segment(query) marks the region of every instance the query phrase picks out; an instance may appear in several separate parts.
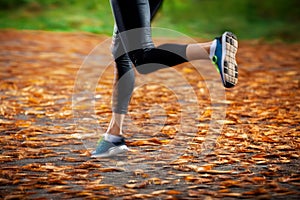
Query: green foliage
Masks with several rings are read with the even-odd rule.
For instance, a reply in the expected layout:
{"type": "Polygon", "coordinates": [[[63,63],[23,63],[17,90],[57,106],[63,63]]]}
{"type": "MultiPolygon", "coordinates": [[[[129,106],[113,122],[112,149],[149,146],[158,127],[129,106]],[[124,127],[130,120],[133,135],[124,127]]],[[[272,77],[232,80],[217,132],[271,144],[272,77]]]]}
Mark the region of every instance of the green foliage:
{"type": "Polygon", "coordinates": [[[1,8],[0,13],[0,28],[34,29],[50,30],[55,31],[84,31],[98,33],[111,34],[113,26],[113,19],[110,8],[109,1],[107,0],[91,0],[87,1],[77,0],[20,0],[0,0],[0,4],[1,8]]]}
{"type": "MultiPolygon", "coordinates": [[[[225,30],[229,30],[234,31],[241,39],[261,38],[273,40],[278,39],[290,41],[299,41],[299,24],[300,18],[299,13],[300,1],[296,0],[165,0],[161,11],[154,22],[154,26],[164,27],[176,30],[192,36],[206,38],[211,38],[221,33],[225,30]]],[[[113,26],[113,18],[108,0],[90,0],[88,1],[76,0],[0,0],[0,28],[37,29],[64,31],[85,31],[97,33],[111,34],[113,26]]]]}
{"type": "Polygon", "coordinates": [[[173,1],[165,1],[163,12],[162,22],[164,22],[164,26],[177,29],[181,31],[186,32],[194,36],[201,35],[205,37],[210,37],[213,35],[217,35],[226,30],[234,31],[238,36],[246,39],[251,38],[277,39],[288,40],[299,40],[299,25],[300,17],[299,13],[300,1],[296,0],[214,0],[196,0],[184,1],[182,0],[177,3],[173,3],[173,1]],[[188,6],[181,6],[185,2],[189,2],[188,6]],[[171,13],[172,17],[167,17],[171,13]]]}

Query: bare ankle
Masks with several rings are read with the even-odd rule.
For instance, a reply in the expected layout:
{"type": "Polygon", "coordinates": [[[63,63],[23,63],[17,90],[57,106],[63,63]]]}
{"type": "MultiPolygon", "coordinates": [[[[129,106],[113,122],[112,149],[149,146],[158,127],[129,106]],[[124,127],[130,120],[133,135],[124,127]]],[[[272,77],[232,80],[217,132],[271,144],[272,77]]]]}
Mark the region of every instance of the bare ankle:
{"type": "Polygon", "coordinates": [[[122,129],[121,131],[119,127],[112,127],[108,129],[107,132],[108,133],[112,135],[119,136],[123,135],[122,134],[122,129]]]}
{"type": "Polygon", "coordinates": [[[111,121],[107,130],[107,133],[109,133],[113,135],[120,136],[122,135],[122,128],[125,115],[126,114],[123,114],[113,113],[111,121]]]}

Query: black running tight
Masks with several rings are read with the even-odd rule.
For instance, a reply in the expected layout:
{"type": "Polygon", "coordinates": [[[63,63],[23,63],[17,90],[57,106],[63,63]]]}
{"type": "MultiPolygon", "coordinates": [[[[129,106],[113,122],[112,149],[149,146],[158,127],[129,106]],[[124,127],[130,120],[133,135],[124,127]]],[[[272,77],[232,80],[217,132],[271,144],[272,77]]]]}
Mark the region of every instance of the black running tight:
{"type": "Polygon", "coordinates": [[[121,114],[126,114],[134,86],[134,72],[132,66],[132,62],[139,73],[145,74],[150,73],[159,69],[173,66],[187,61],[186,54],[186,49],[187,45],[173,44],[164,44],[157,47],[153,44],[150,25],[151,21],[155,15],[162,3],[162,0],[111,0],[111,5],[115,21],[115,25],[113,37],[112,50],[116,65],[115,80],[113,99],[113,112],[121,114]]]}

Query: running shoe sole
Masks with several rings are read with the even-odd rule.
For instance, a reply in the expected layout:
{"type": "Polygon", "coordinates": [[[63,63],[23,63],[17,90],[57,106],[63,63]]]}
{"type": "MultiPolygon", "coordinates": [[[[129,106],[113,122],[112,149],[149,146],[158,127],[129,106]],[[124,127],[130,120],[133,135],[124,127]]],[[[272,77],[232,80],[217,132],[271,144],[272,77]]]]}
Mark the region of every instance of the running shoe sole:
{"type": "Polygon", "coordinates": [[[226,88],[230,88],[235,86],[237,84],[238,80],[238,68],[236,60],[236,54],[238,47],[238,43],[237,38],[233,33],[229,32],[225,32],[222,36],[222,54],[221,67],[222,73],[221,71],[222,78],[224,82],[223,83],[226,88]]]}

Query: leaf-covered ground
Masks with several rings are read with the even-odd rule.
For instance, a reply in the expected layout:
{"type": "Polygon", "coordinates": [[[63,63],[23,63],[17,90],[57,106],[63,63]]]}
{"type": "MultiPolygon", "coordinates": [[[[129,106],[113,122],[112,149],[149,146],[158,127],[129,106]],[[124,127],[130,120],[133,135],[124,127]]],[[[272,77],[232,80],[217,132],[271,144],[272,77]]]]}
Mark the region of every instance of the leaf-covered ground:
{"type": "MultiPolygon", "coordinates": [[[[214,147],[204,157],[202,144],[207,136],[213,110],[204,79],[190,64],[183,64],[174,68],[181,76],[177,76],[165,70],[136,79],[140,85],[134,92],[125,126],[124,133],[131,151],[126,155],[110,159],[90,159],[90,152],[95,145],[99,136],[109,123],[113,77],[113,65],[101,61],[111,59],[109,51],[105,49],[94,55],[90,55],[84,70],[78,73],[83,67],[83,61],[96,45],[103,43],[107,37],[79,33],[75,34],[32,31],[0,31],[0,38],[0,143],[0,199],[137,199],[141,198],[156,199],[222,199],[226,198],[259,199],[299,199],[300,192],[300,44],[268,44],[261,41],[242,41],[238,52],[239,72],[239,83],[234,89],[226,90],[226,100],[219,103],[227,106],[223,129],[216,139],[214,147]],[[176,91],[183,91],[187,83],[194,89],[194,93],[187,92],[187,99],[197,98],[197,110],[193,104],[182,109],[176,91]],[[194,118],[184,121],[179,121],[183,110],[187,110],[194,118]],[[96,80],[97,85],[92,91],[88,80],[96,80]],[[188,128],[182,134],[179,123],[184,123],[188,128]],[[82,93],[79,97],[75,95],[79,87],[82,93]],[[89,111],[90,103],[94,103],[93,112],[89,111]],[[98,75],[100,69],[104,69],[100,79],[98,75]],[[147,79],[149,85],[140,84],[147,79]],[[97,138],[91,135],[96,132],[97,138]],[[156,80],[152,84],[149,80],[156,80]],[[182,81],[183,76],[187,82],[182,81]]],[[[166,38],[158,41],[165,42],[166,38]]]]}

